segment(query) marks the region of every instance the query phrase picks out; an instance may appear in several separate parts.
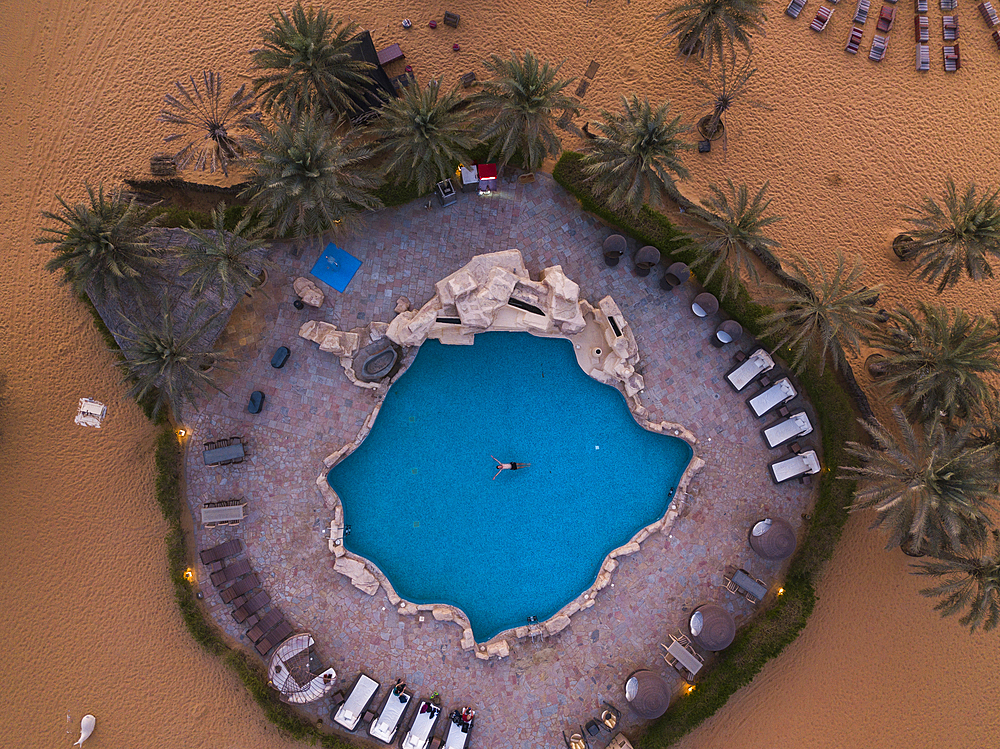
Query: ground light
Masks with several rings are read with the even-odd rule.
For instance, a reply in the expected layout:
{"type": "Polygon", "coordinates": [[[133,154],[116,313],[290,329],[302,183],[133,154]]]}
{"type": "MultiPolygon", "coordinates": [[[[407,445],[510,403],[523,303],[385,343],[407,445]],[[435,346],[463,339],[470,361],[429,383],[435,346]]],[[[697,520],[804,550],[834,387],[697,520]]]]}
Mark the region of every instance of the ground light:
{"type": "Polygon", "coordinates": [[[686,694],[690,694],[696,689],[695,685],[691,684],[689,684],[686,689],[685,692],[686,694]]]}
{"type": "Polygon", "coordinates": [[[183,574],[184,579],[188,581],[188,582],[192,582],[194,578],[194,574],[192,568],[187,568],[183,574]]]}
{"type": "Polygon", "coordinates": [[[183,440],[188,434],[188,430],[182,427],[177,429],[176,433],[179,440],[183,440]]]}
{"type": "Polygon", "coordinates": [[[777,595],[780,596],[784,594],[785,590],[783,587],[780,587],[777,592],[777,595]]]}

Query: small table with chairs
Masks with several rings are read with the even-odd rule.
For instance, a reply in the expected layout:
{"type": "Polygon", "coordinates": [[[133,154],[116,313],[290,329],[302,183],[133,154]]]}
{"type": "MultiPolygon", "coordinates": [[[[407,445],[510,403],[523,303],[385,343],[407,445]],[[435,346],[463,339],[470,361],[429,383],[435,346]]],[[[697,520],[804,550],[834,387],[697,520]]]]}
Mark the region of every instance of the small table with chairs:
{"type": "Polygon", "coordinates": [[[204,443],[203,461],[206,466],[224,465],[242,462],[245,456],[244,447],[241,438],[236,437],[204,443]]]}

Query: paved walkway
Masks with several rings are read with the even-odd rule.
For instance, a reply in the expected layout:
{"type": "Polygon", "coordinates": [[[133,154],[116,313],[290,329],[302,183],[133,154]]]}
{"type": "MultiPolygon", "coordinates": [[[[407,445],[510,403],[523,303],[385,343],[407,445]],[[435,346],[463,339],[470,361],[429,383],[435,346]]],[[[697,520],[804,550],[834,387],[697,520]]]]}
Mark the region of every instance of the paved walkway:
{"type": "MultiPolygon", "coordinates": [[[[714,349],[707,340],[718,319],[700,320],[689,311],[696,289],[689,284],[670,294],[659,290],[656,276],[636,278],[628,256],[614,269],[604,266],[599,247],[611,230],[544,174],[534,184],[506,184],[494,196],[461,195],[456,206],[426,209],[422,201],[371,216],[365,228],[342,244],[364,262],[344,295],[322,286],[328,297],[322,309],[294,310],[291,279],[307,273],[321,248],[309,246],[298,260],[282,250],[265,289],[235,311],[222,340],[240,358],[224,389],[188,418],[193,432],[186,472],[192,513],[204,502],[242,495],[248,500],[248,518],[240,528],[197,530],[199,549],[238,534],[272,598],[299,629],[313,632],[321,658],[336,668],[341,689],[361,670],[386,684],[401,676],[422,696],[439,689],[447,709],[468,703],[479,712],[471,742],[492,749],[530,749],[561,744],[561,733],[598,714],[602,699],[623,709],[625,733],[637,733],[643,725],[627,708],[622,683],[636,667],[656,669],[680,688],[681,681],[658,655],[658,644],[684,624],[687,613],[702,602],[717,600],[743,622],[752,607],[721,589],[724,565],[743,566],[767,582],[779,577],[782,569],[755,556],[745,542],[750,523],[766,515],[781,515],[798,527],[812,500],[810,486],[773,486],[765,467],[778,453],[766,449],[758,432],[762,426],[724,380],[734,348],[714,349]],[[519,248],[532,275],[549,265],[560,263],[591,303],[610,293],[635,330],[646,388],[641,397],[651,418],[684,423],[701,441],[696,451],[708,464],[693,480],[688,510],[668,537],[653,535],[637,554],[624,558],[594,607],[573,617],[571,627],[544,642],[517,642],[509,659],[485,662],[459,648],[460,629],[455,625],[399,615],[382,592],[366,597],[332,569],[332,557],[320,531],[331,519],[314,484],[324,457],[354,437],[374,402],[371,393],[351,385],[335,358],[296,335],[306,319],[324,319],[344,330],[391,319],[396,298],[406,295],[417,308],[433,295],[433,284],[479,253],[519,248]],[[208,468],[201,465],[201,442],[230,435],[243,436],[249,458],[240,466],[208,468]],[[264,409],[257,417],[246,413],[247,395],[257,388],[268,394],[264,409]],[[291,347],[292,356],[282,371],[269,367],[271,352],[281,344],[291,347]]],[[[246,642],[200,566],[198,573],[212,614],[231,637],[246,642]]],[[[316,704],[316,713],[328,722],[326,700],[316,704]]]]}

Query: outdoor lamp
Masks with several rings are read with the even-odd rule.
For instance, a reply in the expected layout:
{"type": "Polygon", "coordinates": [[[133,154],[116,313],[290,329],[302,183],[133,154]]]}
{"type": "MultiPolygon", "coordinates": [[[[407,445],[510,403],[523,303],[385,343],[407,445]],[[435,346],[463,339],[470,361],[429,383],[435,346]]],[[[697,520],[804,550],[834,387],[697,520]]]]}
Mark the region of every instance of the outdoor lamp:
{"type": "Polygon", "coordinates": [[[193,576],[193,571],[190,567],[185,570],[183,574],[184,579],[189,582],[193,580],[194,574],[193,576]]]}
{"type": "Polygon", "coordinates": [[[783,587],[780,587],[777,592],[777,595],[780,596],[784,594],[785,590],[783,587]]]}

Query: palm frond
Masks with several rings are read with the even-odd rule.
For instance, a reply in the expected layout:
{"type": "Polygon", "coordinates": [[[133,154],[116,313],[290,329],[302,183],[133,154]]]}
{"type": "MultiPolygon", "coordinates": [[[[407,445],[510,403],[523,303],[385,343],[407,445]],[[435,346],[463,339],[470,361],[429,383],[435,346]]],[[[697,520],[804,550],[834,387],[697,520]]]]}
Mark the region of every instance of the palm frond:
{"type": "Polygon", "coordinates": [[[667,19],[668,27],[662,38],[672,37],[677,41],[681,54],[688,58],[696,54],[707,59],[709,70],[716,59],[721,63],[736,55],[735,44],[743,47],[747,53],[751,52],[750,40],[755,33],[766,37],[765,23],[768,19],[764,10],[768,0],[689,0],[658,15],[656,20],[667,19]]]}
{"type": "Polygon", "coordinates": [[[994,630],[1000,621],[1000,540],[994,531],[992,542],[988,540],[977,542],[959,554],[949,554],[932,562],[911,565],[915,568],[914,574],[945,579],[938,584],[921,590],[921,594],[927,597],[942,599],[933,607],[945,617],[965,612],[958,621],[974,633],[980,626],[985,631],[994,630]]]}

